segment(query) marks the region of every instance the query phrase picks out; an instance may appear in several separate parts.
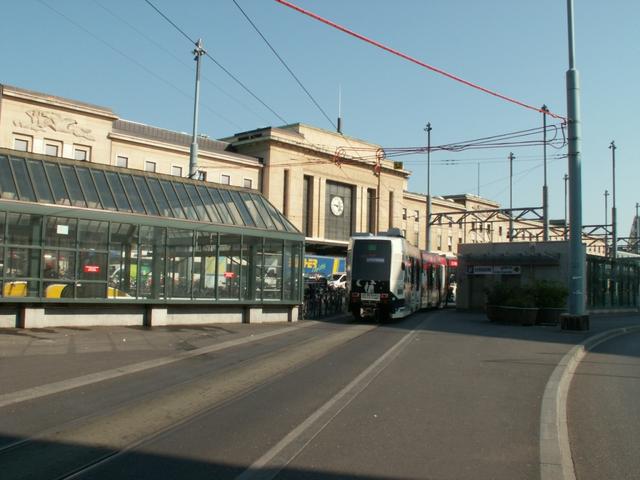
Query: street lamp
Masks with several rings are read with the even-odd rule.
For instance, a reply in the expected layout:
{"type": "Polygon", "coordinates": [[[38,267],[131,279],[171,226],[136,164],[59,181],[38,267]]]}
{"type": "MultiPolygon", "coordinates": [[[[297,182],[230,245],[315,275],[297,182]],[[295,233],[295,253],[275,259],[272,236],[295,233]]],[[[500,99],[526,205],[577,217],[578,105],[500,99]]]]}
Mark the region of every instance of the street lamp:
{"type": "Polygon", "coordinates": [[[431,241],[431,231],[430,220],[432,205],[430,190],[430,160],[431,138],[431,133],[432,127],[429,121],[424,129],[427,133],[428,140],[427,147],[427,191],[426,222],[426,245],[425,247],[426,251],[430,251],[431,241]]]}
{"type": "Polygon", "coordinates": [[[566,241],[568,237],[568,232],[567,228],[568,224],[567,219],[567,185],[569,177],[567,173],[563,176],[564,184],[564,240],[566,241]]]}

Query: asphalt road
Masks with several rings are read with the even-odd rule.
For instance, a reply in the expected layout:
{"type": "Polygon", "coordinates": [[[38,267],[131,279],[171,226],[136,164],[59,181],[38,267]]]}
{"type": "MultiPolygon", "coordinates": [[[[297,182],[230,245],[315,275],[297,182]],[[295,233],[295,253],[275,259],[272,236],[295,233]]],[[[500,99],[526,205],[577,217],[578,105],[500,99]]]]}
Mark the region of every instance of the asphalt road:
{"type": "MultiPolygon", "coordinates": [[[[539,432],[541,397],[550,374],[567,351],[588,334],[563,332],[553,327],[526,327],[490,324],[484,316],[446,311],[422,312],[400,322],[385,325],[311,322],[300,326],[269,327],[241,338],[239,343],[221,349],[197,350],[208,347],[202,338],[193,348],[194,355],[132,373],[125,370],[102,381],[87,381],[80,386],[48,392],[51,384],[37,372],[20,371],[26,379],[13,383],[0,410],[0,466],[3,480],[76,478],[89,479],[161,479],[165,478],[260,479],[540,479],[539,432]],[[10,402],[6,400],[19,385],[30,388],[30,400],[10,402]]],[[[39,356],[57,383],[66,379],[55,364],[68,365],[68,355],[39,356]]],[[[93,371],[90,364],[83,369],[71,369],[78,374],[93,371]]],[[[241,326],[228,336],[244,334],[241,326]]],[[[18,368],[19,356],[8,362],[18,368]]],[[[139,352],[131,361],[145,360],[139,352]]],[[[36,366],[33,357],[25,363],[36,366]]],[[[117,369],[128,368],[119,361],[117,369]]]]}
{"type": "Polygon", "coordinates": [[[569,431],[577,479],[582,480],[619,479],[623,480],[640,479],[640,332],[616,337],[603,343],[586,355],[576,371],[569,393],[568,409],[569,431]]]}

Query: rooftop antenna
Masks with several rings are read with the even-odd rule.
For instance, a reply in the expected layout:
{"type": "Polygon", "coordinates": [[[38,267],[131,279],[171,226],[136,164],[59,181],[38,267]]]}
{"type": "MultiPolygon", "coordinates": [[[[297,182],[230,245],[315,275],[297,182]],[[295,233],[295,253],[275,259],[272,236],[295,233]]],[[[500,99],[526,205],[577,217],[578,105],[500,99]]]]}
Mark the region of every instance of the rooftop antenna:
{"type": "Polygon", "coordinates": [[[342,128],[341,107],[341,86],[339,83],[338,96],[338,108],[337,129],[337,133],[343,134],[342,133],[342,128]]]}

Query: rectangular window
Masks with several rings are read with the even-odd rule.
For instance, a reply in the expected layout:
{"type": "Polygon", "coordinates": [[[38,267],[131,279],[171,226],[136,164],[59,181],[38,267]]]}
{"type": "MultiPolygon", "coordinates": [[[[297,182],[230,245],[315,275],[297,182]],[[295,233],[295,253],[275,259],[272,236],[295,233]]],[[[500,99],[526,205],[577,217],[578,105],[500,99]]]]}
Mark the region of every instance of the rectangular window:
{"type": "Polygon", "coordinates": [[[394,214],[393,216],[394,210],[394,192],[390,190],[389,195],[389,209],[388,216],[389,218],[388,223],[389,229],[393,228],[394,226],[394,214]]]}
{"type": "Polygon", "coordinates": [[[417,223],[419,220],[419,210],[414,210],[414,219],[417,223]]]}
{"type": "Polygon", "coordinates": [[[222,174],[220,176],[220,182],[221,184],[230,185],[230,175],[222,174]]]}
{"type": "Polygon", "coordinates": [[[86,146],[84,146],[74,145],[74,159],[80,161],[89,161],[90,159],[90,147],[86,146]]]}
{"type": "Polygon", "coordinates": [[[45,141],[45,152],[44,150],[45,155],[52,156],[58,156],[61,150],[59,144],[52,142],[49,141],[45,141]]]}
{"type": "Polygon", "coordinates": [[[304,176],[303,181],[303,208],[302,229],[305,236],[310,237],[312,236],[312,213],[311,211],[313,203],[312,199],[313,181],[313,177],[308,176],[304,176]]]}
{"type": "Polygon", "coordinates": [[[124,168],[128,168],[128,157],[122,156],[117,156],[116,159],[116,166],[119,167],[124,168]]]}
{"type": "Polygon", "coordinates": [[[20,151],[28,152],[30,149],[30,141],[26,139],[22,138],[15,138],[14,141],[14,149],[20,151]]]}
{"type": "Polygon", "coordinates": [[[375,233],[376,209],[376,189],[367,188],[367,207],[368,211],[367,226],[367,231],[371,233],[375,233]]]}
{"type": "Polygon", "coordinates": [[[197,173],[197,180],[202,181],[206,181],[207,177],[207,173],[206,171],[198,170],[197,173]]]}
{"type": "Polygon", "coordinates": [[[171,173],[173,176],[182,177],[182,167],[180,166],[172,166],[171,173]]]}
{"type": "Polygon", "coordinates": [[[498,233],[499,237],[502,237],[503,233],[503,228],[504,227],[500,226],[498,228],[498,233]]]}
{"type": "Polygon", "coordinates": [[[244,188],[252,189],[252,179],[248,178],[244,178],[244,182],[243,184],[244,188]]]}
{"type": "Polygon", "coordinates": [[[289,211],[289,203],[288,199],[289,195],[289,170],[287,169],[285,170],[284,171],[284,176],[283,180],[284,184],[283,189],[283,214],[288,217],[289,211]]]}
{"type": "Polygon", "coordinates": [[[402,219],[405,220],[407,219],[407,210],[408,209],[404,208],[402,210],[402,219]]]}
{"type": "Polygon", "coordinates": [[[144,170],[148,172],[156,172],[156,162],[150,161],[145,161],[145,165],[144,170]]]}

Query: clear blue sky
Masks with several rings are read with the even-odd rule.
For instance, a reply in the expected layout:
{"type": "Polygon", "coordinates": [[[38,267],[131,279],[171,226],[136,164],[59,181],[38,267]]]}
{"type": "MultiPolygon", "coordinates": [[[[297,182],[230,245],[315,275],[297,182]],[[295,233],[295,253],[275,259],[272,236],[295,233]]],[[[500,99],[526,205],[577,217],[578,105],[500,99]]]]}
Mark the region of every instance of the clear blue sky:
{"type": "MultiPolygon", "coordinates": [[[[24,0],[3,5],[3,32],[0,47],[0,82],[111,107],[120,117],[178,131],[191,132],[194,65],[190,52],[193,46],[142,0],[24,0]],[[55,14],[46,3],[64,15],[55,14]]],[[[269,0],[237,0],[331,117],[337,117],[338,85],[342,87],[343,132],[390,148],[426,145],[425,123],[432,122],[432,145],[455,142],[542,126],[540,115],[466,87],[352,38],[269,0]]],[[[565,75],[567,67],[566,1],[562,0],[515,1],[511,0],[299,0],[293,2],[430,64],[534,106],[548,105],[553,112],[566,114],[565,75]]],[[[610,142],[614,138],[617,145],[617,204],[620,236],[627,236],[640,194],[640,154],[638,79],[640,75],[640,3],[636,0],[576,0],[576,63],[581,76],[584,224],[604,223],[604,189],[612,189],[610,142]]],[[[193,38],[202,37],[209,53],[243,82],[289,123],[301,122],[332,129],[236,8],[231,0],[193,1],[153,0],[156,5],[193,38]]],[[[201,132],[217,138],[266,125],[279,126],[282,122],[235,83],[208,58],[203,65],[201,132]]],[[[432,154],[432,194],[476,193],[477,165],[480,161],[480,194],[506,205],[508,201],[508,149],[432,154]],[[458,164],[442,165],[444,159],[455,159],[458,164]]],[[[514,149],[514,206],[541,205],[542,147],[514,149]]],[[[551,218],[562,218],[564,209],[563,174],[567,171],[566,160],[554,158],[561,152],[549,148],[549,179],[551,218]]],[[[426,192],[426,163],[423,156],[405,157],[405,167],[413,171],[409,190],[426,192]]]]}

